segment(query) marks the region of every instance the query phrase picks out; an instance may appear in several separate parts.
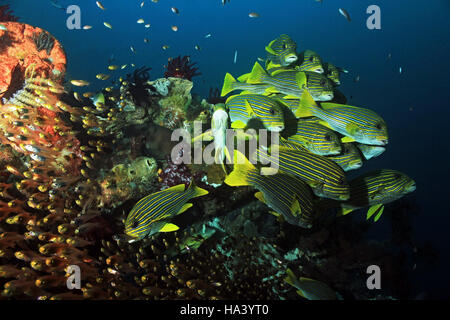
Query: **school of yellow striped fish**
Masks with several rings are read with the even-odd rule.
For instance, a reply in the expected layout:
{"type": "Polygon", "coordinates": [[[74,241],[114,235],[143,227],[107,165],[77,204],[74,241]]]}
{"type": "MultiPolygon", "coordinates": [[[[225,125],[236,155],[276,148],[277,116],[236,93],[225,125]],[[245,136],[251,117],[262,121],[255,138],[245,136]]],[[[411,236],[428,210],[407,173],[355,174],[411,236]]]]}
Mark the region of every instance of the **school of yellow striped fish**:
{"type": "MultiPolygon", "coordinates": [[[[378,221],[384,209],[384,204],[394,201],[415,190],[415,182],[405,174],[394,170],[384,169],[371,172],[350,181],[347,180],[346,172],[361,168],[366,161],[383,153],[388,143],[387,125],[381,116],[371,109],[332,102],[335,90],[340,83],[340,69],[329,62],[324,62],[315,51],[306,50],[297,55],[297,45],[288,35],[283,34],[266,46],[267,59],[263,68],[257,61],[250,72],[235,78],[227,72],[220,95],[228,97],[224,105],[217,105],[214,109],[211,126],[216,151],[215,158],[223,167],[226,173],[225,183],[231,186],[250,186],[257,190],[255,197],[269,207],[274,215],[290,224],[305,228],[312,228],[315,220],[328,209],[335,208],[339,217],[357,209],[368,208],[367,217],[378,221]],[[234,130],[250,129],[254,121],[259,122],[266,130],[280,133],[279,143],[265,148],[260,146],[255,153],[247,156],[238,151],[228,150],[225,144],[225,132],[229,127],[234,130]],[[291,134],[285,134],[287,118],[295,119],[296,123],[291,134]],[[225,157],[234,165],[230,173],[225,165],[225,157]],[[261,165],[275,162],[276,168],[261,165]]],[[[139,239],[160,232],[169,232],[179,229],[169,221],[174,216],[187,210],[192,204],[186,202],[191,198],[206,195],[207,191],[192,185],[185,190],[184,184],[148,196],[139,201],[131,211],[126,222],[126,235],[139,239]]],[[[244,132],[238,139],[252,140],[259,137],[244,132]]]]}

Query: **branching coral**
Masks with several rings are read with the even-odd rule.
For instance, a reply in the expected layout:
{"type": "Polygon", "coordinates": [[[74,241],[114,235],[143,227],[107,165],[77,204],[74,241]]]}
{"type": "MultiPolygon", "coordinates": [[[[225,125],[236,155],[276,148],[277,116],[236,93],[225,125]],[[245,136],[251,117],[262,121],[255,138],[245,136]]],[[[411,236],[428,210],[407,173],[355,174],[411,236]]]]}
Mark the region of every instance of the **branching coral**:
{"type": "Polygon", "coordinates": [[[54,46],[55,42],[55,41],[54,37],[47,32],[43,31],[39,33],[33,33],[32,37],[31,38],[34,42],[36,46],[37,51],[45,50],[49,56],[54,46]]]}
{"type": "Polygon", "coordinates": [[[0,22],[13,21],[18,21],[19,18],[13,15],[12,10],[11,10],[9,5],[0,5],[0,22]]]}
{"type": "Polygon", "coordinates": [[[191,80],[195,76],[202,75],[198,71],[197,73],[198,67],[194,67],[197,63],[190,63],[190,56],[185,56],[183,57],[179,56],[175,58],[169,59],[167,66],[165,66],[166,70],[164,74],[165,78],[172,77],[181,78],[191,80]]]}
{"type": "Polygon", "coordinates": [[[221,97],[221,91],[217,88],[213,88],[211,87],[209,91],[209,95],[207,101],[208,103],[213,104],[225,103],[226,99],[227,98],[221,97]]]}

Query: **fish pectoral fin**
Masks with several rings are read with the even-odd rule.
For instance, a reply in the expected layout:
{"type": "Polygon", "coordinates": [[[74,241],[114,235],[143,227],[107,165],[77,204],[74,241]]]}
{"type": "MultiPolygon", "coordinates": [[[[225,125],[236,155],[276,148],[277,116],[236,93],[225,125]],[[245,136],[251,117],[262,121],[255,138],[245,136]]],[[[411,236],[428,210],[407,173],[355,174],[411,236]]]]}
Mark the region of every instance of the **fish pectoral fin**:
{"type": "Polygon", "coordinates": [[[293,216],[298,217],[300,214],[301,216],[301,208],[299,204],[299,203],[294,194],[294,200],[290,208],[291,212],[293,216]]]}
{"type": "Polygon", "coordinates": [[[306,87],[307,83],[307,77],[305,72],[297,72],[296,75],[296,79],[298,87],[298,88],[302,89],[302,88],[306,87]]]}
{"type": "Polygon", "coordinates": [[[248,115],[250,117],[254,116],[254,111],[249,102],[247,101],[249,100],[245,100],[245,108],[248,115]]]}
{"type": "Polygon", "coordinates": [[[186,211],[194,205],[191,203],[185,203],[179,211],[178,211],[177,215],[178,215],[186,211]]]}
{"type": "Polygon", "coordinates": [[[360,127],[357,125],[353,123],[350,123],[346,125],[346,130],[349,134],[353,136],[360,131],[360,127]]]}
{"type": "Polygon", "coordinates": [[[351,137],[346,136],[342,138],[341,137],[341,142],[344,143],[354,142],[356,141],[355,139],[351,137]]]}
{"type": "Polygon", "coordinates": [[[170,223],[167,223],[158,231],[163,232],[171,232],[175,231],[179,229],[179,227],[174,224],[170,223]]]}
{"type": "Polygon", "coordinates": [[[376,215],[373,221],[377,221],[380,217],[384,210],[384,205],[382,204],[378,204],[370,207],[367,213],[367,215],[366,219],[369,220],[375,213],[376,215]]]}
{"type": "Polygon", "coordinates": [[[260,201],[264,203],[266,203],[263,195],[262,192],[257,192],[254,194],[255,198],[256,198],[260,201]]]}
{"type": "Polygon", "coordinates": [[[236,129],[244,129],[247,125],[247,124],[240,120],[237,120],[231,123],[231,128],[236,129]]]}

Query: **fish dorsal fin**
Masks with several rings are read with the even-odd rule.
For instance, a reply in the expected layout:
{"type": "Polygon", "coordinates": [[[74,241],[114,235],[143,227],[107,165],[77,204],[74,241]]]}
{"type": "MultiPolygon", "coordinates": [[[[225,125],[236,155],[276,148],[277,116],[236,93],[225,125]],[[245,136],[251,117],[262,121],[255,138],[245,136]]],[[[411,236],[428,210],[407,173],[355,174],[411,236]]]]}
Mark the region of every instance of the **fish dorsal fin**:
{"type": "Polygon", "coordinates": [[[260,201],[264,203],[266,203],[263,195],[262,192],[257,192],[254,194],[255,198],[256,198],[260,201]]]}
{"type": "Polygon", "coordinates": [[[247,83],[254,84],[259,84],[262,82],[262,78],[267,74],[266,72],[258,62],[255,62],[255,63],[249,76],[247,80],[247,83]]]}
{"type": "Polygon", "coordinates": [[[279,74],[282,73],[287,72],[285,71],[290,71],[288,70],[283,69],[280,69],[273,71],[271,74],[272,77],[274,77],[279,74]]]}
{"type": "Polygon", "coordinates": [[[366,219],[369,220],[375,213],[378,220],[382,213],[384,209],[384,205],[382,204],[378,204],[370,207],[367,213],[367,215],[366,219]]]}
{"type": "Polygon", "coordinates": [[[180,192],[184,192],[185,190],[185,184],[178,184],[180,185],[176,185],[172,187],[168,188],[162,191],[180,192]]]}
{"type": "Polygon", "coordinates": [[[313,108],[317,108],[317,104],[316,103],[307,89],[303,89],[302,95],[300,99],[299,106],[295,113],[296,118],[310,117],[315,115],[311,112],[313,108]]]}
{"type": "Polygon", "coordinates": [[[167,223],[158,231],[163,232],[171,232],[175,231],[179,229],[179,227],[174,224],[170,223],[167,223]]]}
{"type": "Polygon", "coordinates": [[[240,95],[238,94],[234,94],[236,95],[229,96],[226,101],[225,104],[226,106],[228,104],[230,100],[240,95]]]}
{"type": "Polygon", "coordinates": [[[182,213],[186,211],[191,207],[194,205],[191,203],[185,203],[182,207],[178,212],[177,215],[182,213]]]}
{"type": "Polygon", "coordinates": [[[199,197],[205,195],[209,193],[208,191],[197,186],[196,185],[194,179],[192,179],[189,186],[189,189],[194,191],[193,196],[192,194],[191,198],[199,197]]]}

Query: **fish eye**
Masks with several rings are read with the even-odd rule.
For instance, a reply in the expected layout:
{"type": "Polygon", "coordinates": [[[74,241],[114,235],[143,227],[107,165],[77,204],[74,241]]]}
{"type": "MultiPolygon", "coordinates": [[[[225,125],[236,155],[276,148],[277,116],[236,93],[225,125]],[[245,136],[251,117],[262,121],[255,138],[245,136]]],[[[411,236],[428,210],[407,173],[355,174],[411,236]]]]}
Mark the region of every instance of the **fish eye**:
{"type": "Polygon", "coordinates": [[[394,175],[394,177],[396,180],[400,180],[401,179],[401,175],[397,173],[394,175]]]}
{"type": "Polygon", "coordinates": [[[270,109],[270,113],[271,115],[275,115],[275,113],[276,113],[274,109],[270,109]]]}
{"type": "Polygon", "coordinates": [[[344,180],[341,176],[341,178],[339,178],[337,182],[339,186],[340,185],[343,185],[344,184],[344,180]]]}
{"type": "Polygon", "coordinates": [[[284,43],[282,46],[283,49],[286,49],[287,47],[286,43],[285,45],[284,43]]]}
{"type": "Polygon", "coordinates": [[[325,140],[327,141],[331,141],[331,135],[330,134],[326,134],[325,136],[325,140]]]}
{"type": "Polygon", "coordinates": [[[378,123],[375,125],[376,129],[381,130],[382,128],[382,127],[381,123],[378,123]]]}
{"type": "Polygon", "coordinates": [[[312,55],[309,59],[309,61],[313,62],[314,61],[314,57],[312,55]]]}
{"type": "Polygon", "coordinates": [[[325,86],[326,83],[324,79],[323,78],[320,82],[320,86],[325,86]]]}

